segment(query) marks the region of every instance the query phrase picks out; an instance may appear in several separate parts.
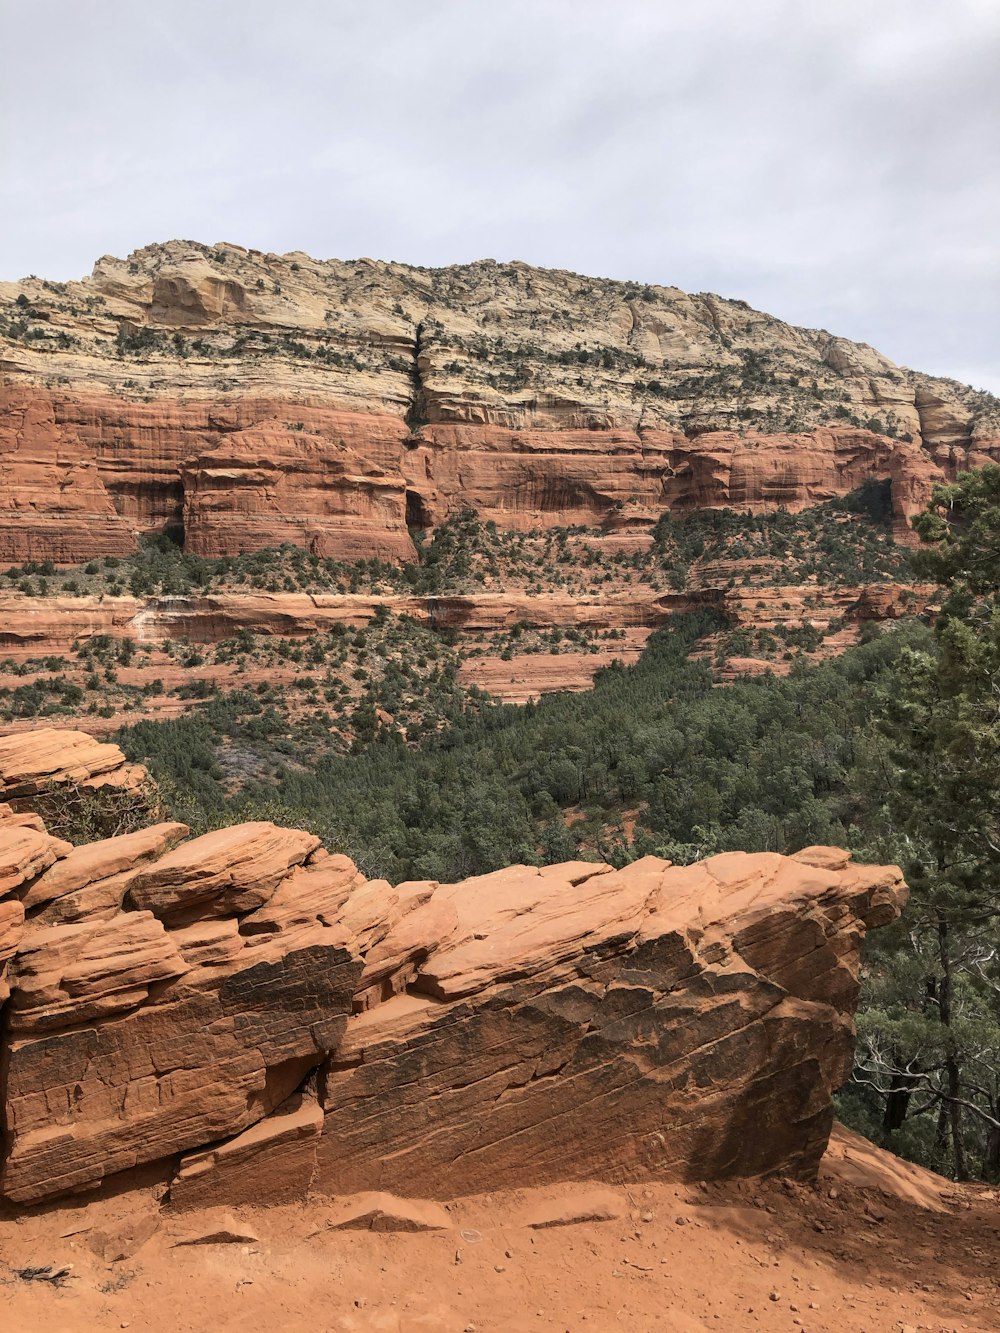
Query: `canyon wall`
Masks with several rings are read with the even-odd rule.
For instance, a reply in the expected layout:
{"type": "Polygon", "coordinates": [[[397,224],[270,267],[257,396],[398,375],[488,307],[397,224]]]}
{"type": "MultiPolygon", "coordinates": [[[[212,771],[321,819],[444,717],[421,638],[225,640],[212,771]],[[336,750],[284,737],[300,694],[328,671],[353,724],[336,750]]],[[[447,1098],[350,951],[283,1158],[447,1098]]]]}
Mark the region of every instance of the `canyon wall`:
{"type": "Polygon", "coordinates": [[[14,662],[73,652],[75,646],[102,635],[133,639],[138,646],[185,640],[195,644],[215,644],[245,630],[255,634],[294,638],[329,631],[333,626],[366,627],[382,609],[437,630],[452,630],[471,636],[510,631],[515,625],[542,630],[558,628],[653,630],[666,623],[673,614],[711,607],[722,613],[733,626],[769,627],[786,623],[824,625],[839,617],[854,622],[891,620],[926,613],[940,595],[936,586],[880,583],[819,588],[815,584],[735,587],[708,586],[675,593],[640,588],[601,596],[552,591],[539,598],[518,591],[424,596],[314,593],[222,592],[201,596],[118,597],[52,596],[42,599],[0,593],[0,655],[14,662]]]}
{"type": "Polygon", "coordinates": [[[756,511],[808,507],[873,479],[891,479],[897,533],[926,501],[933,481],[1000,455],[1000,404],[987,394],[898,368],[872,349],[818,331],[793,328],[738,301],[490,261],[434,271],[366,260],[342,263],[170,241],[120,260],[104,257],[85,281],[0,283],[0,560],[72,563],[129,552],[143,533],[173,531],[196,554],[219,557],[287,541],[336,559],[406,561],[414,554],[410,535],[469,505],[504,527],[524,529],[560,525],[648,526],[663,511],[728,506],[756,511]]]}
{"type": "Polygon", "coordinates": [[[906,895],[899,869],[856,865],[834,848],[810,848],[796,855],[726,853],[685,868],[649,856],[620,870],[587,862],[512,868],[459,883],[367,881],[346,857],[328,854],[311,834],[258,821],[191,838],[183,824],[162,823],[77,848],[50,836],[30,804],[59,783],[135,783],[119,751],[81,734],[44,731],[0,740],[0,834],[0,1194],[19,1205],[87,1188],[152,1163],[171,1177],[170,1204],[179,1208],[383,1189],[434,1197],[571,1179],[720,1179],[778,1172],[813,1177],[832,1125],[831,1094],[850,1073],[861,942],[867,929],[895,919],[906,895]]]}

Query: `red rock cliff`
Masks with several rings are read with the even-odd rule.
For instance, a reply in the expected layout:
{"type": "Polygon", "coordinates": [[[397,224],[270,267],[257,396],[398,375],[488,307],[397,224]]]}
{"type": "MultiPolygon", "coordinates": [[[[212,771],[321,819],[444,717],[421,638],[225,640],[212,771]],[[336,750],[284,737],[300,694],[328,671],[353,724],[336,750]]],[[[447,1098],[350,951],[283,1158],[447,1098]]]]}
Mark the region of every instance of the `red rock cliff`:
{"type": "Polygon", "coordinates": [[[336,557],[404,560],[412,554],[408,529],[428,526],[468,504],[505,527],[648,523],[666,509],[732,505],[740,509],[801,508],[847,491],[870,478],[891,478],[898,533],[936,480],[1000,454],[1000,405],[988,395],[897,368],[870,348],[789,326],[735,301],[492,262],[434,271],[363,261],[346,263],[173,242],[139,251],[127,261],[103,258],[83,283],[0,283],[0,560],[51,559],[66,563],[130,551],[141,533],[182,527],[189,550],[205,555],[229,554],[287,541],[336,557]]]}

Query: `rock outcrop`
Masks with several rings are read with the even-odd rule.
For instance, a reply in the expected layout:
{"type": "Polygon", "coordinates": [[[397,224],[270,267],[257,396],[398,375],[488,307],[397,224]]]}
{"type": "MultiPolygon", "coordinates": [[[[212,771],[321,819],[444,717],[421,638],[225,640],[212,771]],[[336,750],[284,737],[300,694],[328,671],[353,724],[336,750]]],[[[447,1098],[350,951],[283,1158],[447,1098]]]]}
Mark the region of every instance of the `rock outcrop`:
{"type": "Polygon", "coordinates": [[[146,778],[146,771],[141,765],[128,763],[119,746],[98,741],[85,732],[48,728],[36,728],[29,732],[0,737],[0,800],[7,802],[32,802],[51,788],[71,785],[90,790],[107,788],[128,791],[137,790],[146,778]]]}
{"type": "Polygon", "coordinates": [[[384,1189],[432,1197],[561,1179],[722,1178],[781,1171],[807,1177],[816,1171],[832,1122],[830,1097],[849,1072],[861,939],[897,915],[906,891],[898,869],[854,865],[845,853],[816,847],[792,856],[728,853],[685,868],[649,856],[621,870],[585,862],[509,869],[454,885],[366,881],[346,857],[326,853],[312,835],[257,822],[188,839],[185,826],[170,822],[77,848],[49,836],[37,816],[0,807],[0,1109],[3,1137],[0,1195],[21,1204],[83,1189],[144,1163],[179,1164],[172,1197],[176,1207],[384,1189]]]}
{"type": "Polygon", "coordinates": [[[831,1124],[830,1094],[849,1076],[859,943],[866,927],[890,921],[899,908],[898,870],[855,866],[828,849],[811,849],[792,859],[768,854],[726,854],[685,869],[648,857],[620,871],[585,864],[513,869],[434,891],[415,911],[454,916],[454,926],[420,961],[412,947],[423,932],[405,918],[380,945],[380,966],[365,968],[391,997],[355,1016],[319,1079],[327,1129],[318,1142],[315,1187],[331,1191],[387,1188],[436,1196],[567,1179],[720,1178],[780,1170],[808,1177],[817,1167],[831,1124]]]}
{"type": "Polygon", "coordinates": [[[539,628],[654,628],[664,623],[672,613],[722,601],[721,591],[699,589],[690,594],[663,593],[645,586],[607,594],[575,595],[560,590],[535,597],[521,590],[426,596],[321,593],[224,591],[202,596],[131,597],[55,596],[42,599],[0,593],[0,654],[15,661],[66,652],[98,635],[132,639],[140,645],[180,639],[207,645],[236,635],[242,630],[269,636],[303,637],[328,631],[336,624],[358,629],[369,624],[382,608],[395,616],[405,616],[434,629],[479,634],[508,630],[516,624],[539,628]]]}
{"type": "Polygon", "coordinates": [[[0,282],[0,560],[72,563],[134,550],[139,534],[173,530],[193,553],[219,557],[289,541],[322,556],[402,562],[414,554],[410,534],[470,504],[502,526],[521,529],[582,524],[647,525],[665,510],[709,506],[803,508],[872,479],[891,479],[898,533],[941,477],[1000,455],[1000,404],[988,394],[898,368],[871,348],[818,331],[793,328],[738,301],[490,261],[434,271],[366,260],[344,263],[171,241],[120,260],[104,257],[81,283],[0,282]]]}
{"type": "MultiPolygon", "coordinates": [[[[17,905],[27,916],[6,968],[9,997],[4,1008],[3,1101],[6,1157],[0,1179],[3,1194],[19,1203],[96,1184],[109,1175],[227,1137],[254,1124],[293,1094],[313,1067],[340,1043],[362,966],[352,936],[341,924],[310,915],[282,930],[242,931],[238,917],[217,917],[226,892],[235,903],[267,901],[281,880],[278,865],[304,862],[317,839],[259,824],[244,837],[205,835],[178,848],[192,867],[192,900],[178,925],[171,891],[179,869],[177,851],[122,875],[116,838],[102,845],[107,880],[115,879],[121,910],[53,924],[37,919],[29,891],[17,905]],[[262,878],[251,893],[242,888],[253,871],[252,854],[257,854],[262,878]],[[136,905],[133,889],[140,901],[153,900],[153,911],[136,905]],[[151,878],[166,889],[159,895],[149,887],[151,878]]],[[[152,838],[175,837],[177,826],[150,831],[152,838]]]]}

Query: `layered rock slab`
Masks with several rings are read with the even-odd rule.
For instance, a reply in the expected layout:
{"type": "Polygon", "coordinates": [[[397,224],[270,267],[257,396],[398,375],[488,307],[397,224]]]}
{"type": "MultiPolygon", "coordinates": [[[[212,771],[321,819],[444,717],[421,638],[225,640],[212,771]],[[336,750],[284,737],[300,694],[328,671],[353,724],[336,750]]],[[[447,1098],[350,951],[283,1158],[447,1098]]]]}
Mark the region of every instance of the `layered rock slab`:
{"type": "Polygon", "coordinates": [[[108,788],[135,791],[146,778],[146,770],[140,765],[127,763],[118,745],[98,741],[85,732],[52,728],[40,728],[0,737],[0,800],[7,802],[31,802],[53,787],[75,785],[88,789],[108,788]]]}
{"type": "MultiPolygon", "coordinates": [[[[14,1201],[29,1201],[100,1182],[108,1175],[228,1136],[247,1128],[284,1101],[325,1053],[338,1045],[359,967],[346,939],[321,926],[311,938],[286,951],[280,941],[245,950],[230,968],[188,968],[181,955],[151,956],[150,974],[161,983],[155,994],[127,992],[128,1011],[56,1032],[14,1032],[8,1037],[3,1068],[8,1154],[2,1177],[3,1192],[14,1201]],[[180,973],[163,979],[162,971],[180,973]]],[[[14,970],[11,1005],[18,1004],[20,975],[14,970]]]]}
{"type": "Polygon", "coordinates": [[[287,1100],[308,1074],[340,1042],[363,966],[348,930],[318,919],[326,899],[316,891],[292,918],[273,912],[268,929],[240,933],[241,916],[267,905],[293,867],[307,877],[306,859],[319,845],[313,836],[263,823],[227,830],[168,849],[188,832],[183,825],[167,824],[76,849],[10,819],[0,822],[0,863],[15,867],[13,893],[0,899],[0,996],[4,1034],[0,1053],[3,1147],[0,1193],[16,1202],[27,1202],[98,1184],[109,1175],[241,1133],[287,1100]],[[30,856],[21,846],[27,834],[40,844],[30,856]]]}
{"type": "Polygon", "coordinates": [[[323,1128],[323,1112],[313,1097],[296,1095],[274,1113],[237,1136],[203,1152],[189,1155],[171,1185],[170,1200],[172,1208],[186,1210],[213,1204],[222,1196],[230,1206],[259,1203],[262,1199],[271,1204],[287,1204],[303,1198],[311,1188],[315,1171],[317,1142],[323,1128]]]}
{"type": "Polygon", "coordinates": [[[457,912],[457,925],[417,969],[405,992],[352,1018],[340,1047],[323,1071],[319,1088],[327,1122],[318,1146],[314,1188],[338,1193],[378,1188],[434,1196],[571,1179],[704,1179],[782,1171],[808,1176],[816,1170],[832,1125],[831,1094],[849,1075],[861,940],[867,928],[896,916],[905,892],[899,870],[852,866],[844,855],[821,849],[792,857],[727,854],[687,868],[648,857],[618,872],[599,867],[520,868],[435,891],[457,912]]]}
{"type": "MultiPolygon", "coordinates": [[[[861,938],[899,913],[906,891],[898,868],[856,866],[837,849],[813,848],[794,856],[729,853],[683,868],[649,856],[621,870],[585,862],[510,869],[456,883],[366,881],[347,857],[325,853],[314,836],[259,821],[189,839],[184,825],[166,823],[78,848],[49,836],[37,815],[0,805],[0,1194],[21,1204],[92,1186],[131,1167],[186,1155],[171,1200],[179,1207],[385,1190],[427,1198],[569,1179],[716,1178],[773,1172],[814,1173],[830,1132],[830,1095],[850,1072],[861,938]]],[[[17,791],[36,782],[20,760],[5,770],[17,791]]],[[[79,772],[48,753],[42,774],[79,772]]]]}

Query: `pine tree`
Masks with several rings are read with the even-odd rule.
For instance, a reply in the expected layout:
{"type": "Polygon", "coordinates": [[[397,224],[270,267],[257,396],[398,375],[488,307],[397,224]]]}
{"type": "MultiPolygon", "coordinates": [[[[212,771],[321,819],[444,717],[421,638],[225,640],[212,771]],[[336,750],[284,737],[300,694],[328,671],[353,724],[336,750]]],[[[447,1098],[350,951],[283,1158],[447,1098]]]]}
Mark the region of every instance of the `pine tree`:
{"type": "Polygon", "coordinates": [[[891,1138],[917,1116],[933,1115],[935,1123],[931,1160],[963,1179],[973,1170],[969,1155],[976,1150],[978,1171],[994,1179],[1000,1175],[1000,684],[1000,466],[965,474],[956,484],[935,489],[929,510],[913,523],[928,547],[919,562],[947,590],[928,649],[907,649],[882,700],[881,736],[870,772],[886,822],[911,887],[911,903],[902,927],[878,948],[861,1023],[857,1080],[882,1099],[882,1131],[891,1138]]]}

